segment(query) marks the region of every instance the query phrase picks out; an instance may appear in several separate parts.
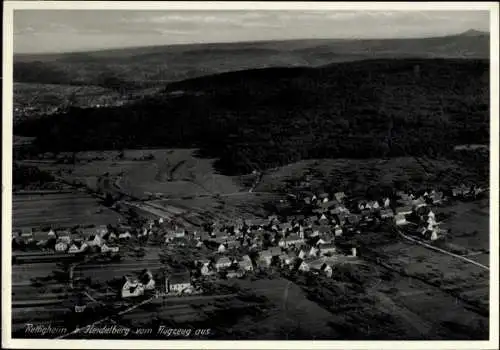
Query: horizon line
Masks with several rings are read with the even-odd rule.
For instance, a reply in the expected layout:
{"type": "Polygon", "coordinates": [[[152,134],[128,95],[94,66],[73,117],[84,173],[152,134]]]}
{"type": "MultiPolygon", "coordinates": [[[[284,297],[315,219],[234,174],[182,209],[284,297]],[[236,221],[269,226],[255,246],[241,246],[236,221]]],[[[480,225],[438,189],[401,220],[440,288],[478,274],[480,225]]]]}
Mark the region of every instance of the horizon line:
{"type": "Polygon", "coordinates": [[[205,42],[179,43],[159,45],[129,46],[110,48],[101,48],[80,50],[68,51],[44,52],[13,52],[13,56],[28,55],[48,56],[53,55],[71,54],[94,53],[128,50],[152,48],[157,47],[171,47],[203,45],[230,44],[243,44],[262,43],[281,42],[304,41],[325,41],[329,40],[334,41],[359,41],[382,40],[413,40],[426,39],[445,38],[459,36],[472,32],[476,32],[478,36],[483,35],[491,35],[490,31],[474,29],[475,28],[470,28],[470,29],[453,34],[448,34],[432,36],[399,37],[368,37],[364,38],[360,37],[344,38],[305,38],[283,39],[243,40],[245,41],[227,41],[205,42]]]}

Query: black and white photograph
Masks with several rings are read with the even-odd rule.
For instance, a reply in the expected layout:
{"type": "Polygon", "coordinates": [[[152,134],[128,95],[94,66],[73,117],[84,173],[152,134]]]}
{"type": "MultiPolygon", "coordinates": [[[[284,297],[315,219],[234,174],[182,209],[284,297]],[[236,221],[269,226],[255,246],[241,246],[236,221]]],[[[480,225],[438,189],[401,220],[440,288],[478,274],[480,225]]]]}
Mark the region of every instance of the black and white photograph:
{"type": "Polygon", "coordinates": [[[58,346],[80,348],[127,347],[167,348],[183,343],[192,348],[235,348],[240,342],[261,341],[260,348],[310,348],[339,341],[389,348],[377,342],[397,341],[393,347],[402,349],[413,340],[438,350],[441,342],[455,342],[457,348],[495,349],[498,342],[498,4],[422,3],[371,4],[299,3],[183,3],[91,2],[6,2],[4,22],[4,63],[2,211],[2,310],[2,338],[33,348],[58,346]],[[108,341],[107,345],[89,345],[81,340],[108,341]]]}

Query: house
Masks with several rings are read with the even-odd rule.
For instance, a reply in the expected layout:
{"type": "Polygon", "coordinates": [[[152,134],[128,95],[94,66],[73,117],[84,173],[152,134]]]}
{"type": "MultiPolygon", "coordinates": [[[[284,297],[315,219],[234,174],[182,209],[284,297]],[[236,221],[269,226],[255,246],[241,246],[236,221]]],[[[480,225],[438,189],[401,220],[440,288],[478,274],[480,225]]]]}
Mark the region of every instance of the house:
{"type": "Polygon", "coordinates": [[[21,230],[21,234],[20,236],[22,240],[27,241],[33,240],[33,230],[30,228],[24,228],[21,230]]]}
{"type": "Polygon", "coordinates": [[[410,198],[409,194],[403,191],[397,191],[396,194],[396,196],[400,198],[404,201],[408,201],[410,198]]]}
{"type": "Polygon", "coordinates": [[[204,276],[209,276],[214,274],[212,261],[211,261],[207,259],[201,259],[196,261],[196,265],[197,265],[199,269],[201,274],[204,276]]]}
{"type": "Polygon", "coordinates": [[[150,291],[155,289],[156,284],[152,274],[150,270],[146,269],[141,273],[141,274],[139,278],[140,282],[143,286],[145,291],[150,291]]]}
{"type": "MultiPolygon", "coordinates": [[[[359,216],[354,214],[349,214],[351,215],[346,216],[346,220],[349,224],[354,225],[358,224],[360,222],[360,218],[359,216]]],[[[342,221],[341,223],[340,221],[340,225],[343,225],[342,221]]]]}
{"type": "Polygon", "coordinates": [[[320,271],[324,273],[328,278],[331,278],[333,274],[333,270],[332,266],[329,265],[325,263],[322,263],[324,264],[320,267],[320,271]]]}
{"type": "Polygon", "coordinates": [[[394,218],[394,222],[395,220],[396,225],[399,225],[398,226],[407,224],[406,218],[405,215],[400,213],[401,214],[397,214],[394,218]]]}
{"type": "Polygon", "coordinates": [[[244,271],[236,267],[232,267],[234,268],[229,268],[227,272],[226,276],[228,279],[235,278],[239,278],[243,276],[244,275],[244,271]]]}
{"type": "Polygon", "coordinates": [[[287,222],[280,224],[281,232],[284,234],[291,230],[292,230],[293,226],[290,222],[287,222]]]}
{"type": "Polygon", "coordinates": [[[54,230],[53,229],[50,229],[49,233],[48,231],[48,239],[56,239],[57,237],[57,236],[54,230]]]}
{"type": "Polygon", "coordinates": [[[49,239],[49,237],[48,232],[38,231],[37,231],[33,233],[33,238],[36,242],[41,243],[46,243],[49,239]]]}
{"type": "Polygon", "coordinates": [[[362,211],[366,208],[366,203],[364,202],[359,202],[358,204],[358,208],[361,212],[362,211]]]}
{"type": "Polygon", "coordinates": [[[72,233],[71,236],[71,241],[74,242],[79,242],[79,243],[83,242],[83,239],[81,235],[77,233],[72,233]]]}
{"type": "Polygon", "coordinates": [[[302,244],[304,243],[304,239],[300,237],[301,236],[294,234],[289,235],[291,236],[286,237],[280,241],[279,245],[283,247],[288,247],[293,245],[297,246],[302,244]]]}
{"type": "Polygon", "coordinates": [[[88,246],[92,247],[96,246],[99,247],[103,244],[101,236],[97,235],[99,234],[94,234],[94,235],[87,238],[87,242],[86,242],[88,246]]]}
{"type": "Polygon", "coordinates": [[[427,215],[429,216],[427,217],[435,221],[435,215],[431,209],[427,215]]]}
{"type": "Polygon", "coordinates": [[[186,235],[186,231],[183,229],[178,229],[173,232],[174,239],[175,238],[184,238],[186,235]]]}
{"type": "Polygon", "coordinates": [[[298,254],[298,258],[303,259],[305,259],[307,256],[307,252],[303,249],[301,249],[298,254]]]}
{"type": "Polygon", "coordinates": [[[127,240],[131,238],[132,238],[132,236],[129,231],[125,231],[127,232],[121,233],[119,234],[118,238],[121,240],[127,240]]]}
{"type": "Polygon", "coordinates": [[[344,192],[336,192],[334,195],[335,199],[340,203],[344,200],[346,196],[344,192]]]}
{"type": "Polygon", "coordinates": [[[424,198],[420,197],[412,201],[413,208],[417,209],[422,207],[427,206],[427,205],[424,198]]]}
{"type": "Polygon", "coordinates": [[[281,254],[281,249],[278,247],[272,247],[268,249],[263,251],[259,254],[259,261],[263,263],[264,265],[268,267],[271,265],[273,257],[278,256],[281,254]]]}
{"type": "Polygon", "coordinates": [[[336,225],[334,229],[335,236],[337,236],[337,237],[342,235],[343,233],[342,227],[341,227],[338,225],[336,225]]]}
{"type": "Polygon", "coordinates": [[[236,249],[241,245],[239,241],[237,240],[232,239],[227,241],[226,244],[227,249],[236,249]]]}
{"type": "Polygon", "coordinates": [[[313,246],[313,247],[310,248],[308,255],[310,257],[316,257],[318,255],[319,251],[319,249],[313,246]]]}
{"type": "Polygon", "coordinates": [[[368,217],[371,217],[372,213],[370,208],[365,207],[365,209],[361,211],[361,216],[366,217],[364,218],[368,217]]]}
{"type": "Polygon", "coordinates": [[[196,248],[202,249],[201,248],[205,247],[205,243],[202,241],[198,241],[196,244],[196,248]]]}
{"type": "Polygon", "coordinates": [[[435,204],[442,202],[444,198],[443,192],[435,192],[433,195],[432,193],[430,197],[432,201],[435,204]]]}
{"type": "Polygon", "coordinates": [[[68,253],[72,253],[73,254],[77,253],[81,253],[85,251],[87,249],[88,245],[84,242],[83,243],[74,241],[71,245],[68,250],[68,253]]]}
{"type": "Polygon", "coordinates": [[[109,246],[105,243],[104,243],[100,246],[102,254],[103,253],[118,253],[119,251],[119,247],[109,246]]]}
{"type": "Polygon", "coordinates": [[[389,208],[390,206],[391,201],[390,200],[389,198],[385,198],[383,201],[384,206],[385,208],[389,208]]]}
{"type": "Polygon", "coordinates": [[[253,264],[251,259],[248,255],[244,255],[240,261],[238,263],[239,267],[244,271],[253,271],[253,264]]]}
{"type": "Polygon", "coordinates": [[[320,255],[325,255],[329,253],[334,253],[336,252],[336,248],[335,244],[331,243],[327,244],[322,244],[318,246],[320,253],[320,255]]]}
{"type": "Polygon", "coordinates": [[[431,237],[430,236],[431,241],[434,241],[438,239],[439,238],[438,235],[437,230],[432,230],[431,237]]]}
{"type": "Polygon", "coordinates": [[[231,261],[228,257],[220,257],[216,262],[215,266],[218,272],[219,271],[220,271],[227,268],[231,266],[232,262],[231,261]]]}
{"type": "Polygon", "coordinates": [[[282,263],[287,266],[293,266],[293,265],[297,259],[299,259],[296,252],[292,251],[287,252],[289,253],[279,255],[281,260],[282,258],[282,263]]]}
{"type": "Polygon", "coordinates": [[[96,230],[96,233],[101,237],[102,237],[108,233],[108,229],[106,225],[99,225],[96,230]]]}
{"type": "Polygon", "coordinates": [[[351,255],[352,257],[356,257],[357,255],[357,249],[356,247],[352,247],[351,250],[351,255]]]}
{"type": "Polygon", "coordinates": [[[140,296],[144,294],[144,287],[137,279],[133,279],[129,277],[126,277],[126,280],[123,286],[122,285],[121,296],[123,298],[127,298],[136,297],[140,296]]]}
{"type": "Polygon", "coordinates": [[[166,277],[165,286],[166,284],[166,292],[169,293],[177,294],[190,293],[192,290],[192,286],[189,271],[180,271],[173,273],[166,277]]]}
{"type": "Polygon", "coordinates": [[[380,212],[380,217],[383,219],[390,218],[394,217],[394,213],[392,209],[382,209],[380,212]]]}
{"type": "Polygon", "coordinates": [[[218,247],[217,252],[222,254],[222,253],[226,252],[227,248],[228,247],[224,244],[220,244],[218,247]]]}
{"type": "Polygon", "coordinates": [[[323,224],[327,224],[329,220],[328,219],[325,214],[322,214],[319,220],[319,223],[325,225],[323,224]]]}
{"type": "Polygon", "coordinates": [[[118,237],[117,236],[114,232],[113,232],[109,233],[109,234],[107,238],[107,241],[113,241],[117,240],[118,237]]]}
{"type": "Polygon", "coordinates": [[[380,209],[380,205],[379,205],[378,201],[374,201],[372,205],[372,209],[374,210],[378,210],[380,209]]]}
{"type": "Polygon", "coordinates": [[[55,247],[55,251],[58,252],[65,252],[68,248],[68,244],[65,242],[61,241],[57,243],[56,243],[55,247]]]}
{"type": "Polygon", "coordinates": [[[58,234],[58,241],[61,242],[65,243],[69,245],[71,242],[71,233],[67,230],[63,230],[65,231],[60,231],[58,234]]]}
{"type": "Polygon", "coordinates": [[[302,260],[298,265],[297,269],[302,272],[306,272],[310,270],[309,264],[306,261],[302,260]]]}
{"type": "Polygon", "coordinates": [[[413,211],[412,207],[408,205],[404,205],[406,206],[401,206],[396,208],[396,216],[399,215],[408,215],[412,213],[413,211]]]}

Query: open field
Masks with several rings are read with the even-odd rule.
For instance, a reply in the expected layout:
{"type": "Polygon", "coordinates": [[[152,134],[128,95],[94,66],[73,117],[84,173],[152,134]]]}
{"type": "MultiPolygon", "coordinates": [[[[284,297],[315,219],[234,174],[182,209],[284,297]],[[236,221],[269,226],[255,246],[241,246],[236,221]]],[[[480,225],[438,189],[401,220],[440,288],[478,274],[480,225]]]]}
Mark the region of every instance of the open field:
{"type": "Polygon", "coordinates": [[[179,198],[187,196],[233,193],[243,190],[234,178],[218,174],[213,168],[213,160],[209,159],[196,157],[196,151],[192,149],[166,149],[162,150],[124,150],[122,154],[117,151],[99,151],[79,152],[75,154],[77,164],[58,164],[53,160],[32,160],[19,163],[36,166],[43,170],[54,173],[61,172],[63,178],[69,181],[82,183],[94,190],[109,190],[108,186],[138,198],[146,198],[150,195],[159,195],[167,197],[179,198]],[[104,174],[109,174],[110,179],[107,185],[102,183],[104,174]]]}
{"type": "Polygon", "coordinates": [[[443,227],[451,230],[447,237],[447,241],[470,250],[476,250],[481,249],[489,251],[490,234],[489,223],[489,199],[483,199],[483,200],[471,202],[457,202],[437,209],[435,212],[450,215],[443,223],[443,227]]]}
{"type": "Polygon", "coordinates": [[[408,157],[399,157],[388,159],[331,159],[305,160],[268,171],[256,189],[258,191],[273,191],[291,187],[292,182],[304,181],[307,174],[310,178],[310,184],[312,188],[330,188],[351,192],[355,194],[364,194],[367,189],[374,187],[385,187],[396,188],[403,184],[412,186],[416,188],[424,188],[429,185],[436,187],[445,186],[476,179],[478,169],[465,168],[460,164],[452,160],[408,157]]]}
{"type": "Polygon", "coordinates": [[[79,192],[74,193],[35,195],[37,194],[23,195],[14,195],[13,200],[12,213],[13,227],[26,227],[49,226],[53,225],[61,227],[69,227],[81,224],[84,225],[96,224],[94,225],[116,224],[122,216],[99,204],[96,199],[87,194],[79,192]]]}
{"type": "Polygon", "coordinates": [[[331,327],[329,324],[332,320],[342,316],[334,315],[307,298],[306,294],[294,283],[282,278],[276,278],[272,279],[263,279],[254,281],[246,279],[240,280],[228,281],[228,284],[235,284],[241,288],[249,288],[258,295],[264,296],[272,302],[277,309],[276,311],[264,319],[259,322],[259,329],[264,333],[259,336],[262,339],[278,339],[281,337],[293,339],[305,336],[299,332],[310,332],[311,338],[320,339],[337,339],[341,334],[331,327]]]}
{"type": "MultiPolygon", "coordinates": [[[[401,242],[384,247],[381,251],[384,257],[384,262],[398,271],[402,271],[409,285],[422,286],[422,282],[426,283],[436,291],[441,291],[439,299],[435,299],[437,307],[444,307],[447,300],[462,307],[462,312],[450,313],[456,315],[456,323],[461,320],[460,314],[469,313],[468,319],[487,315],[489,304],[489,273],[483,269],[450,256],[433,251],[421,246],[405,242],[401,242]],[[476,311],[470,311],[465,308],[471,308],[476,311]]],[[[418,298],[415,298],[415,308],[418,303],[418,298]]],[[[439,319],[438,315],[433,315],[439,319]]]]}
{"type": "Polygon", "coordinates": [[[179,199],[151,201],[157,206],[161,207],[175,215],[177,214],[188,215],[194,219],[203,222],[210,222],[213,220],[232,221],[236,218],[251,219],[258,217],[266,217],[270,214],[266,209],[266,204],[278,201],[284,197],[278,194],[262,193],[255,192],[251,193],[243,192],[232,195],[223,195],[217,198],[211,197],[205,197],[189,199],[179,199]]]}

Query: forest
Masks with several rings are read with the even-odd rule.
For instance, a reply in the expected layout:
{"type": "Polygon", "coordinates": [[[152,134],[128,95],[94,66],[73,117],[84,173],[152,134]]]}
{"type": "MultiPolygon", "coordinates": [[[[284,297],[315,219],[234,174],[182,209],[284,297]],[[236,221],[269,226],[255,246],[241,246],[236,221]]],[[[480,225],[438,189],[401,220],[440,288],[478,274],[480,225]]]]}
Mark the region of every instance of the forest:
{"type": "Polygon", "coordinates": [[[247,173],[255,169],[266,169],[305,159],[322,158],[365,158],[411,156],[446,157],[452,154],[454,145],[466,143],[489,144],[489,64],[488,60],[456,59],[380,59],[337,63],[315,68],[271,68],[240,71],[196,78],[170,84],[160,93],[126,106],[95,109],[73,108],[66,112],[34,120],[26,120],[15,126],[14,134],[36,137],[35,148],[37,152],[51,152],[137,148],[199,148],[200,156],[217,158],[216,166],[221,173],[232,175],[247,173]],[[172,97],[172,92],[183,92],[172,97]]]}

